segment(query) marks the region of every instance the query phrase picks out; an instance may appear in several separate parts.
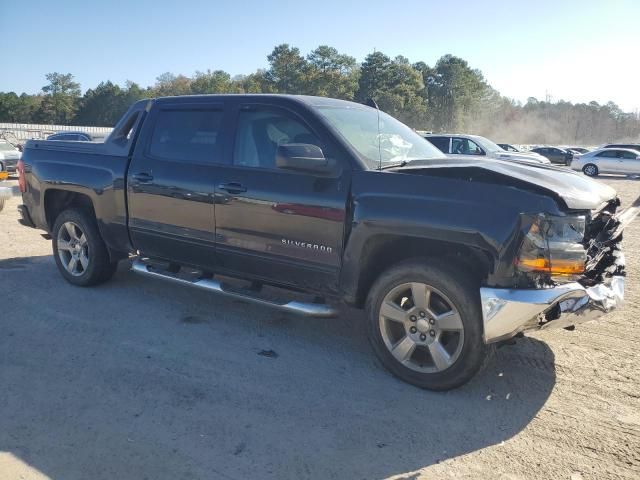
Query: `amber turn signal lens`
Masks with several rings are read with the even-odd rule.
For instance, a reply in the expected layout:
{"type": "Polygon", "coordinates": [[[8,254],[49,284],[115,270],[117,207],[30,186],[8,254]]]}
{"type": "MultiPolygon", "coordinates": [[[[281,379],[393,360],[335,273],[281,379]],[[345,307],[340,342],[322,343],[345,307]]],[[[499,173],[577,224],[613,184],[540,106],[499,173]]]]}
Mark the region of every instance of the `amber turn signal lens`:
{"type": "Polygon", "coordinates": [[[552,264],[546,258],[538,258],[532,259],[522,258],[518,260],[518,265],[523,269],[530,271],[539,271],[551,274],[552,275],[576,275],[584,273],[585,267],[584,262],[580,260],[569,260],[555,259],[552,264]]]}
{"type": "Polygon", "coordinates": [[[567,260],[560,260],[554,259],[551,265],[550,271],[551,275],[576,275],[583,274],[585,270],[585,265],[583,261],[567,260]]]}

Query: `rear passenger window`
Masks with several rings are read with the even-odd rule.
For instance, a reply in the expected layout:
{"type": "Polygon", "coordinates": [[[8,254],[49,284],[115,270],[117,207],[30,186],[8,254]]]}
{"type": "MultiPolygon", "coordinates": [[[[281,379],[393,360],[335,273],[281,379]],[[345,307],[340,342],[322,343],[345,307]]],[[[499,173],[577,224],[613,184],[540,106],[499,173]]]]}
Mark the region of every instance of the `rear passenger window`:
{"type": "Polygon", "coordinates": [[[175,110],[161,110],[158,114],[152,135],[149,151],[151,156],[163,159],[208,162],[219,162],[222,150],[220,132],[223,114],[222,110],[177,109],[175,110]]]}
{"type": "Polygon", "coordinates": [[[280,145],[296,143],[311,144],[321,147],[321,143],[313,133],[301,122],[286,112],[274,109],[256,109],[249,107],[242,110],[239,115],[234,150],[234,165],[264,168],[276,168],[275,158],[277,149],[280,145]]]}
{"type": "Polygon", "coordinates": [[[426,137],[426,139],[441,151],[444,153],[449,153],[449,137],[426,137]]]}

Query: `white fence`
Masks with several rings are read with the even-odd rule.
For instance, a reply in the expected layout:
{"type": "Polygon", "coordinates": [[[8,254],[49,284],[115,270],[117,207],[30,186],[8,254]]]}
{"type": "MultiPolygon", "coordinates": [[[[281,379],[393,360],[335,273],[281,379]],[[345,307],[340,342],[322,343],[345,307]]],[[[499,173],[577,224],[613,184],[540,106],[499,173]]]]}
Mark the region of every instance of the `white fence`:
{"type": "Polygon", "coordinates": [[[60,131],[80,131],[88,133],[95,137],[107,137],[113,128],[106,127],[84,126],[48,125],[11,123],[0,123],[0,138],[4,137],[11,141],[12,139],[21,141],[25,141],[29,139],[45,139],[47,136],[60,131]]]}

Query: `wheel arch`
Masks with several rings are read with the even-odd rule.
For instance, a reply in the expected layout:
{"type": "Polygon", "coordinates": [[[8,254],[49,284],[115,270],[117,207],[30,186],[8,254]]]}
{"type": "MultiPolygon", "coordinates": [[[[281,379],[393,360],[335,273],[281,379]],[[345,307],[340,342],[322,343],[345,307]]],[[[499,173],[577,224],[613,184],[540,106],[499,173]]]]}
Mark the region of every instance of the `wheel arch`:
{"type": "Polygon", "coordinates": [[[493,261],[490,254],[480,248],[460,243],[437,240],[427,238],[404,236],[389,234],[381,234],[369,238],[364,244],[361,250],[358,263],[359,271],[356,280],[356,285],[351,285],[352,297],[344,300],[360,309],[364,305],[369,290],[377,278],[387,269],[400,262],[413,258],[445,258],[456,267],[472,273],[479,283],[491,273],[493,268],[493,261]]]}
{"type": "Polygon", "coordinates": [[[89,194],[82,192],[54,188],[50,188],[45,191],[43,200],[44,216],[48,232],[51,233],[57,217],[64,211],[73,208],[85,211],[96,221],[99,232],[106,244],[109,255],[112,261],[116,261],[126,258],[126,253],[112,248],[109,241],[109,236],[105,234],[105,224],[101,222],[95,207],[94,201],[89,194]]]}
{"type": "Polygon", "coordinates": [[[78,208],[86,211],[95,217],[96,216],[93,202],[89,196],[83,193],[76,192],[60,189],[51,188],[45,191],[44,196],[44,204],[45,220],[50,233],[58,216],[64,211],[70,208],[78,208]]]}

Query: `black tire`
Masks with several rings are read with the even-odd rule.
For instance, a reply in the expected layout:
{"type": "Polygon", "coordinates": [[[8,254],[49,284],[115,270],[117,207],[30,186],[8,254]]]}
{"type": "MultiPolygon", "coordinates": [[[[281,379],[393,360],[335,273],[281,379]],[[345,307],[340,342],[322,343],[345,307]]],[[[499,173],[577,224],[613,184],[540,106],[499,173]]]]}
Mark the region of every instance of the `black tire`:
{"type": "Polygon", "coordinates": [[[479,282],[459,268],[454,269],[451,264],[439,259],[414,258],[400,263],[381,274],[372,287],[366,303],[367,334],[374,351],[385,367],[397,377],[406,382],[425,389],[440,391],[454,389],[466,383],[480,371],[491,356],[492,346],[485,345],[483,339],[483,325],[479,292],[479,282]],[[387,295],[403,284],[415,282],[433,287],[446,296],[458,312],[464,328],[464,338],[456,360],[446,369],[430,373],[425,373],[413,370],[396,359],[387,346],[383,337],[380,316],[380,309],[387,295]]]}
{"type": "Polygon", "coordinates": [[[584,166],[582,170],[585,175],[592,177],[598,176],[599,172],[598,168],[596,165],[589,163],[584,166]]]}
{"type": "Polygon", "coordinates": [[[100,234],[94,215],[84,210],[78,209],[68,209],[59,214],[55,221],[52,233],[52,243],[54,259],[61,274],[71,284],[83,287],[97,285],[108,281],[116,271],[118,263],[111,261],[108,251],[100,234]],[[75,275],[69,272],[62,262],[58,243],[61,231],[68,222],[75,224],[86,237],[86,258],[88,258],[88,265],[79,273],[75,275]]]}

